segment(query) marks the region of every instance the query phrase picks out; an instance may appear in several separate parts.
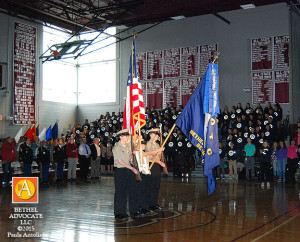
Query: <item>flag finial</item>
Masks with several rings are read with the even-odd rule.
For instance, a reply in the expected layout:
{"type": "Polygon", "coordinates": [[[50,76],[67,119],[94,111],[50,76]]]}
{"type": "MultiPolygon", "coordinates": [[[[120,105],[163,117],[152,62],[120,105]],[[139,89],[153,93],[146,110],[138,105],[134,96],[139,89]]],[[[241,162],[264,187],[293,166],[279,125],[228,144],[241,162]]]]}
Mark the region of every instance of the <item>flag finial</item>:
{"type": "Polygon", "coordinates": [[[214,59],[212,63],[216,63],[215,62],[218,58],[220,53],[219,51],[218,53],[214,59]]]}

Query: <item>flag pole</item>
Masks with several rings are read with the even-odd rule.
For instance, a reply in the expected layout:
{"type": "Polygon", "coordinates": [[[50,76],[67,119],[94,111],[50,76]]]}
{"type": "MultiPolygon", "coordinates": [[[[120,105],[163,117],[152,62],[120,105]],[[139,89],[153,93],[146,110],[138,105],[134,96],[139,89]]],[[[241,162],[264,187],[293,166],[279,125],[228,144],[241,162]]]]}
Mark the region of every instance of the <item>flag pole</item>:
{"type": "MultiPolygon", "coordinates": [[[[174,124],[171,129],[169,133],[161,147],[162,149],[164,147],[166,143],[174,129],[176,125],[177,124],[174,124]]],[[[151,170],[152,167],[156,161],[159,155],[160,154],[157,154],[152,162],[152,163],[149,169],[151,170]]]]}
{"type": "Polygon", "coordinates": [[[212,63],[216,63],[215,62],[218,58],[220,53],[219,51],[218,53],[214,59],[212,63]]]}

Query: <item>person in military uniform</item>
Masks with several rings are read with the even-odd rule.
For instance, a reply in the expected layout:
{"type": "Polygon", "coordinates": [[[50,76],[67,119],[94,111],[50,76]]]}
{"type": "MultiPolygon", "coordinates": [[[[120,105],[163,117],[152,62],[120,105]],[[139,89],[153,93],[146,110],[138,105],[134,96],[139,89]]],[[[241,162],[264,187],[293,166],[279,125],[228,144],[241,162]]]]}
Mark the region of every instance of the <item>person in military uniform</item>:
{"type": "Polygon", "coordinates": [[[120,140],[114,147],[112,151],[113,152],[114,160],[115,173],[114,174],[115,184],[114,207],[114,214],[116,219],[126,219],[129,217],[126,212],[127,203],[127,199],[129,196],[129,211],[132,217],[135,217],[139,215],[136,200],[136,175],[139,172],[131,165],[132,155],[131,146],[127,144],[129,137],[129,132],[127,128],[116,133],[117,136],[119,136],[120,140]]]}
{"type": "Polygon", "coordinates": [[[21,145],[19,152],[19,159],[21,163],[23,166],[23,176],[25,177],[29,177],[31,176],[31,172],[33,157],[33,151],[31,147],[31,142],[29,138],[27,137],[24,138],[25,142],[21,145]]]}
{"type": "MultiPolygon", "coordinates": [[[[151,169],[150,181],[149,190],[150,195],[149,202],[149,209],[154,211],[156,210],[160,210],[163,208],[158,205],[158,198],[160,187],[161,180],[161,176],[160,159],[160,155],[157,160],[153,165],[151,169]]],[[[159,144],[157,142],[159,135],[160,129],[158,128],[154,128],[149,130],[150,140],[147,142],[145,150],[146,152],[156,150],[160,148],[159,144]]],[[[149,165],[150,167],[155,157],[155,155],[151,155],[150,157],[150,161],[149,165]]]]}
{"type": "Polygon", "coordinates": [[[41,176],[41,183],[48,183],[48,179],[50,163],[50,152],[48,148],[47,147],[47,143],[44,139],[41,143],[41,145],[37,150],[37,160],[40,165],[41,169],[40,168],[41,176]]]}
{"type": "Polygon", "coordinates": [[[56,182],[59,183],[61,182],[61,180],[63,172],[65,161],[67,157],[66,154],[65,146],[63,146],[63,144],[62,139],[59,139],[58,144],[58,145],[54,147],[53,154],[53,158],[55,163],[56,171],[56,182]]]}

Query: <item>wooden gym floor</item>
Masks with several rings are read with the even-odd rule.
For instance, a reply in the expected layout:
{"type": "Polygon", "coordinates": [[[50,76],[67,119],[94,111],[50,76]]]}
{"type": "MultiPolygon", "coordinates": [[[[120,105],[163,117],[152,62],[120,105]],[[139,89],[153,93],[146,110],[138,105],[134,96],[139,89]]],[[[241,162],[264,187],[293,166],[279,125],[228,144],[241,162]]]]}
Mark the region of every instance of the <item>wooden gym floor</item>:
{"type": "Polygon", "coordinates": [[[262,189],[258,181],[247,182],[243,180],[237,181],[231,180],[217,181],[217,188],[211,197],[207,197],[206,178],[198,178],[186,179],[167,177],[162,178],[160,194],[160,205],[164,207],[164,210],[153,215],[125,222],[116,223],[113,214],[114,177],[104,176],[99,180],[83,183],[75,182],[56,185],[51,183],[49,187],[41,187],[39,193],[39,204],[35,205],[11,204],[11,188],[0,188],[0,201],[1,205],[0,218],[0,241],[140,241],[264,241],[300,241],[300,209],[299,204],[300,196],[299,183],[295,185],[281,184],[272,184],[270,189],[262,189]],[[43,236],[39,238],[8,238],[8,233],[17,234],[20,224],[20,219],[9,218],[14,212],[14,207],[37,207],[38,213],[43,215],[43,219],[33,219],[34,233],[38,233],[43,236]]]}

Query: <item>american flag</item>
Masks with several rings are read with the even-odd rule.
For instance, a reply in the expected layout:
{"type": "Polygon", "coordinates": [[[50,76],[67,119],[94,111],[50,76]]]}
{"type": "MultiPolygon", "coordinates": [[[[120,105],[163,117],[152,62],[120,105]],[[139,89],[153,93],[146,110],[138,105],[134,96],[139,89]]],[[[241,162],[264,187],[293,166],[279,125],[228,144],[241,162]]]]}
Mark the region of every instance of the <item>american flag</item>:
{"type": "Polygon", "coordinates": [[[143,127],[146,123],[145,115],[145,111],[142,91],[141,84],[139,81],[139,74],[137,68],[136,53],[136,49],[135,40],[134,38],[131,48],[130,65],[127,83],[127,93],[124,111],[123,118],[123,129],[129,129],[130,132],[134,137],[139,125],[138,122],[140,118],[140,127],[143,127]]]}

